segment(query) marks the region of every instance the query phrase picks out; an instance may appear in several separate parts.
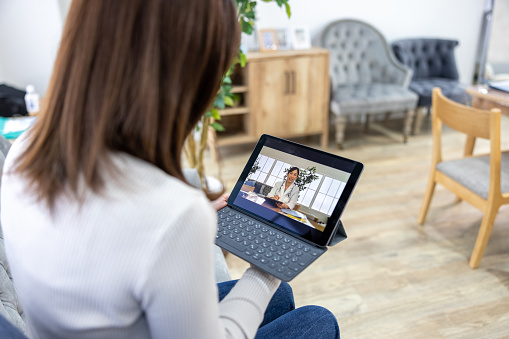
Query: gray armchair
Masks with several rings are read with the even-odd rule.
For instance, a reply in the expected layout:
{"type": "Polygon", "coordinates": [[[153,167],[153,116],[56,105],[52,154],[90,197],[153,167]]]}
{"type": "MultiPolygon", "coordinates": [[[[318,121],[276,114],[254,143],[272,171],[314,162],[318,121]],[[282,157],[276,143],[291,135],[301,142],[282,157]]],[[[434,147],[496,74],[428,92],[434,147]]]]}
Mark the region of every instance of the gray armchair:
{"type": "Polygon", "coordinates": [[[396,58],[408,67],[413,70],[413,75],[408,88],[419,95],[418,107],[414,129],[415,134],[419,132],[423,113],[427,113],[431,106],[432,98],[432,89],[435,87],[441,88],[443,94],[450,99],[461,104],[465,104],[469,103],[470,99],[465,91],[465,86],[459,82],[459,76],[455,59],[454,51],[459,42],[455,40],[414,38],[394,41],[392,45],[396,58]]]}
{"type": "Polygon", "coordinates": [[[397,60],[382,34],[372,26],[364,22],[356,20],[340,20],[327,25],[321,36],[321,46],[330,51],[330,63],[329,68],[331,83],[331,96],[330,109],[332,113],[332,123],[335,128],[337,146],[342,147],[344,132],[348,116],[360,115],[383,114],[394,112],[405,112],[405,121],[403,133],[403,141],[406,142],[411,128],[418,98],[416,94],[408,89],[412,72],[397,60]]]}

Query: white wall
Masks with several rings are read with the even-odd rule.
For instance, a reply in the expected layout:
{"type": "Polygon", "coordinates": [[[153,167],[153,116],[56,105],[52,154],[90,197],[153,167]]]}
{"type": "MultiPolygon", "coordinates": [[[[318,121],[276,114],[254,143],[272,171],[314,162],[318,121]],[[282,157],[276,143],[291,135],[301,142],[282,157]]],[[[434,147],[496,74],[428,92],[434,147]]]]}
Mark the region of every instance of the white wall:
{"type": "Polygon", "coordinates": [[[0,83],[5,83],[23,89],[29,84],[33,84],[41,95],[45,94],[52,70],[62,30],[62,18],[58,4],[55,0],[0,0],[0,47],[0,83]]]}
{"type": "MultiPolygon", "coordinates": [[[[279,8],[275,3],[266,3],[258,1],[258,28],[278,28],[294,26],[307,26],[310,30],[312,39],[316,41],[320,33],[327,24],[340,18],[354,18],[366,21],[379,29],[389,42],[399,38],[416,37],[433,37],[452,38],[460,41],[456,54],[461,80],[466,83],[470,83],[474,71],[475,55],[480,30],[483,1],[478,0],[337,0],[291,0],[292,18],[288,21],[284,10],[279,8]]],[[[35,85],[38,92],[44,96],[49,81],[62,29],[62,17],[66,15],[70,0],[0,0],[0,77],[0,81],[23,88],[30,83],[35,85]]]]}
{"type": "Polygon", "coordinates": [[[459,45],[456,50],[456,58],[461,82],[470,83],[474,74],[475,58],[481,25],[484,1],[478,0],[351,0],[291,0],[292,17],[287,19],[285,12],[274,3],[259,2],[257,6],[258,28],[278,28],[303,26],[309,28],[313,44],[317,45],[318,37],[327,24],[338,19],[351,18],[366,21],[382,32],[389,43],[396,39],[420,37],[430,37],[454,39],[459,40],[459,45]]]}

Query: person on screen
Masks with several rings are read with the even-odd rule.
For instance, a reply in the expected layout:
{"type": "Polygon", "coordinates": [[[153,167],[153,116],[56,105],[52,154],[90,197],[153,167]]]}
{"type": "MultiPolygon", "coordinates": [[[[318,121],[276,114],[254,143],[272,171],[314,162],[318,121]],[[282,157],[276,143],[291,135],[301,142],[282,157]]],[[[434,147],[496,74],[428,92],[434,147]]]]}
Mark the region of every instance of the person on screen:
{"type": "Polygon", "coordinates": [[[289,209],[293,209],[297,202],[299,195],[299,189],[295,182],[299,175],[300,171],[298,167],[291,167],[288,172],[286,177],[286,181],[281,181],[275,183],[271,191],[269,192],[268,197],[278,200],[277,204],[279,208],[289,209]]]}
{"type": "Polygon", "coordinates": [[[12,145],[5,161],[1,187],[1,221],[7,258],[32,338],[204,338],[211,339],[236,338],[339,338],[339,329],[334,315],[323,307],[307,306],[296,309],[290,285],[256,268],[249,267],[239,280],[216,284],[214,265],[214,245],[217,229],[217,210],[226,206],[226,195],[211,204],[202,191],[186,183],[181,162],[185,141],[216,97],[222,79],[239,50],[240,30],[234,0],[72,0],[44,106],[34,125],[12,145]]]}

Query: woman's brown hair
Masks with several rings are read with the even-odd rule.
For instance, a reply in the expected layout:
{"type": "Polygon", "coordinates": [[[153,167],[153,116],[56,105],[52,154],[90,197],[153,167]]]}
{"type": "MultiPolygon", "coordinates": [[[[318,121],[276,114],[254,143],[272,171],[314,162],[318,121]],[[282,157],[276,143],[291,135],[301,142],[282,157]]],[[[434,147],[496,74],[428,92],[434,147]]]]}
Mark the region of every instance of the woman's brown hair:
{"type": "Polygon", "coordinates": [[[74,0],[71,5],[41,116],[28,134],[27,147],[16,162],[16,170],[26,176],[39,198],[52,207],[60,194],[68,192],[80,199],[78,188],[81,181],[96,193],[104,186],[104,170],[114,170],[107,156],[109,151],[125,152],[153,164],[172,176],[184,180],[181,165],[181,152],[186,138],[210,105],[218,90],[221,79],[238,49],[240,35],[235,6],[232,0],[131,0],[127,1],[107,0],[74,0]]]}

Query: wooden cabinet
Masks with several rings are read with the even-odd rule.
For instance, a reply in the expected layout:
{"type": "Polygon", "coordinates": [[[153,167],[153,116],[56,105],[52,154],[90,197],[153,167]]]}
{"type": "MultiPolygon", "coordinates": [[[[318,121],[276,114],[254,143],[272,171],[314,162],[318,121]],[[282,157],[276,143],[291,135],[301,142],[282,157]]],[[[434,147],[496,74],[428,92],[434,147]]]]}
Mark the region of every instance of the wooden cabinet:
{"type": "Polygon", "coordinates": [[[224,133],[218,133],[217,141],[219,145],[232,144],[246,142],[255,142],[264,133],[285,138],[300,136],[321,134],[322,147],[326,147],[328,142],[328,109],[329,101],[328,50],[314,48],[309,50],[279,52],[247,53],[248,63],[233,80],[235,85],[232,92],[240,96],[240,106],[222,111],[223,124],[226,129],[224,133]]]}

